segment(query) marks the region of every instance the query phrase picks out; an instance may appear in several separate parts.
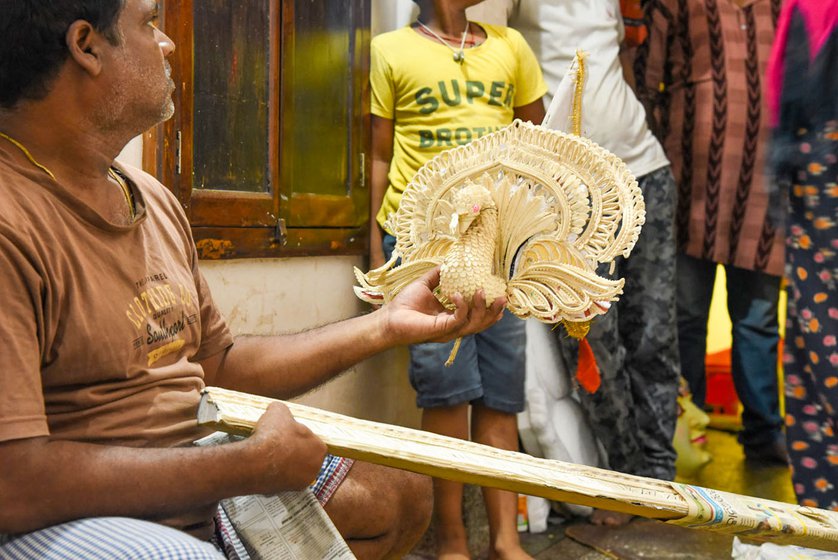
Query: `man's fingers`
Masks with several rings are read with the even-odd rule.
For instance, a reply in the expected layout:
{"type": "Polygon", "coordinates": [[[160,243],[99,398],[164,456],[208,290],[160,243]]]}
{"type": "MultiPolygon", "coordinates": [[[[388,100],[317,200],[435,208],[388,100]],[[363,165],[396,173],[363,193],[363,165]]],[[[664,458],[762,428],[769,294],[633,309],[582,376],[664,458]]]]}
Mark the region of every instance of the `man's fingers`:
{"type": "Polygon", "coordinates": [[[470,310],[462,295],[458,292],[452,296],[452,302],[455,306],[453,316],[456,323],[465,322],[468,318],[470,310]]]}
{"type": "Polygon", "coordinates": [[[488,305],[486,300],[485,293],[482,289],[476,292],[473,299],[472,306],[475,309],[488,309],[490,315],[494,316],[504,308],[507,302],[506,297],[501,295],[488,305]]]}
{"type": "Polygon", "coordinates": [[[317,474],[327,451],[326,446],[307,426],[296,421],[286,405],[274,402],[269,405],[257,424],[254,434],[246,441],[250,448],[253,458],[249,463],[257,469],[254,482],[257,486],[257,493],[272,493],[284,490],[305,488],[317,474]]]}
{"type": "Polygon", "coordinates": [[[419,280],[425,285],[432,291],[438,286],[440,278],[440,268],[441,267],[437,266],[432,269],[424,274],[419,280]]]}
{"type": "Polygon", "coordinates": [[[485,329],[497,322],[501,318],[506,302],[505,297],[500,297],[493,301],[491,305],[487,306],[483,290],[479,290],[473,297],[470,306],[465,300],[461,294],[457,293],[451,299],[456,307],[449,319],[450,330],[449,334],[460,336],[476,333],[485,329]]]}
{"type": "Polygon", "coordinates": [[[274,425],[293,419],[290,411],[285,404],[278,402],[271,402],[268,406],[257,424],[274,425]]]}
{"type": "Polygon", "coordinates": [[[498,315],[502,314],[506,305],[507,301],[505,297],[499,297],[493,302],[489,308],[491,313],[494,315],[498,315]]]}
{"type": "Polygon", "coordinates": [[[481,310],[487,308],[485,297],[485,293],[482,289],[478,289],[475,293],[472,299],[472,307],[476,310],[481,310]]]}

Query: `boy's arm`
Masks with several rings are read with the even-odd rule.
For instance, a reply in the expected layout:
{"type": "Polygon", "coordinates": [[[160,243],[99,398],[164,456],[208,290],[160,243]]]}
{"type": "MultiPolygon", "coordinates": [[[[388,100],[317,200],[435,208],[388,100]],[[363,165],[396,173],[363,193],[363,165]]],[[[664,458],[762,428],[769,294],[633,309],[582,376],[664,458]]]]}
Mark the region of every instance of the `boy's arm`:
{"type": "Polygon", "coordinates": [[[545,113],[543,98],[540,98],[528,104],[514,108],[514,118],[534,123],[532,124],[540,125],[544,119],[545,113]]]}
{"type": "Polygon", "coordinates": [[[376,219],[378,213],[381,207],[388,184],[388,175],[393,152],[394,126],[394,120],[372,115],[371,119],[372,129],[372,144],[370,222],[370,269],[377,268],[383,265],[385,261],[382,245],[383,232],[376,219]]]}

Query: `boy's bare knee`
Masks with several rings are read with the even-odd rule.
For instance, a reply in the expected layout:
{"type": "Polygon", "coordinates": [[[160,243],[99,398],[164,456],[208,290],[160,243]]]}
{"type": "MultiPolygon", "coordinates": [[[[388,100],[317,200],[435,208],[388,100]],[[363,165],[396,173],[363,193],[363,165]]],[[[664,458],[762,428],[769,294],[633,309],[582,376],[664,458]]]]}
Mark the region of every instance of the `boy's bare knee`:
{"type": "Polygon", "coordinates": [[[328,503],[325,509],[358,558],[383,558],[396,557],[409,551],[424,533],[430,522],[433,498],[431,479],[426,476],[358,461],[354,464],[348,476],[328,503]]]}

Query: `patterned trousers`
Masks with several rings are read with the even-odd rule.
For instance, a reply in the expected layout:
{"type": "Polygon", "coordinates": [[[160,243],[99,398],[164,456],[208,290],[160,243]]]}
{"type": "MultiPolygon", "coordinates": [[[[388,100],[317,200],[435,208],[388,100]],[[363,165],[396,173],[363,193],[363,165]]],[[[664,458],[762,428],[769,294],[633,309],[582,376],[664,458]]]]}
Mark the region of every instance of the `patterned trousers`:
{"type": "MultiPolygon", "coordinates": [[[[619,472],[668,480],[675,477],[675,451],[672,444],[677,415],[677,397],[680,378],[675,297],[675,275],[676,253],[674,218],[677,188],[670,167],[665,167],[638,178],[646,205],[646,220],[637,243],[628,259],[617,258],[614,275],[625,279],[623,294],[607,313],[594,319],[587,337],[603,379],[597,393],[591,394],[580,388],[578,394],[594,431],[606,451],[610,468],[619,472]]],[[[577,371],[578,342],[567,336],[563,329],[556,329],[561,343],[562,353],[570,371],[577,371]]],[[[609,266],[603,266],[599,274],[605,274],[609,266]]]]}
{"type": "Polygon", "coordinates": [[[838,511],[838,187],[838,121],[829,121],[824,128],[804,131],[798,147],[800,162],[789,192],[790,211],[787,236],[788,311],[784,352],[787,439],[795,492],[801,505],[838,511]]]}

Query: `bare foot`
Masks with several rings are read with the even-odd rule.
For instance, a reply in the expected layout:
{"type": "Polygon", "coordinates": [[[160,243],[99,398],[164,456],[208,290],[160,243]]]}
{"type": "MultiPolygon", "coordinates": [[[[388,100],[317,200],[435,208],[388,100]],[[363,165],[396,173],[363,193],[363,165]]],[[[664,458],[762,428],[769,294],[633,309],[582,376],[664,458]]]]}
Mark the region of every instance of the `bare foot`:
{"type": "Polygon", "coordinates": [[[440,550],[437,556],[438,560],[470,560],[470,556],[467,551],[464,553],[451,551],[449,552],[444,552],[440,550]]]}
{"type": "Polygon", "coordinates": [[[594,509],[589,519],[590,523],[594,525],[613,527],[620,527],[629,523],[634,516],[630,514],[598,509],[594,509]]]}
{"type": "Polygon", "coordinates": [[[516,545],[500,550],[495,549],[494,551],[490,551],[488,558],[490,560],[533,560],[533,557],[524,551],[520,546],[516,545]]]}
{"type": "Polygon", "coordinates": [[[460,535],[458,534],[447,538],[443,535],[443,531],[438,531],[437,538],[437,556],[438,560],[470,560],[471,557],[468,550],[467,541],[464,534],[460,535]]]}

